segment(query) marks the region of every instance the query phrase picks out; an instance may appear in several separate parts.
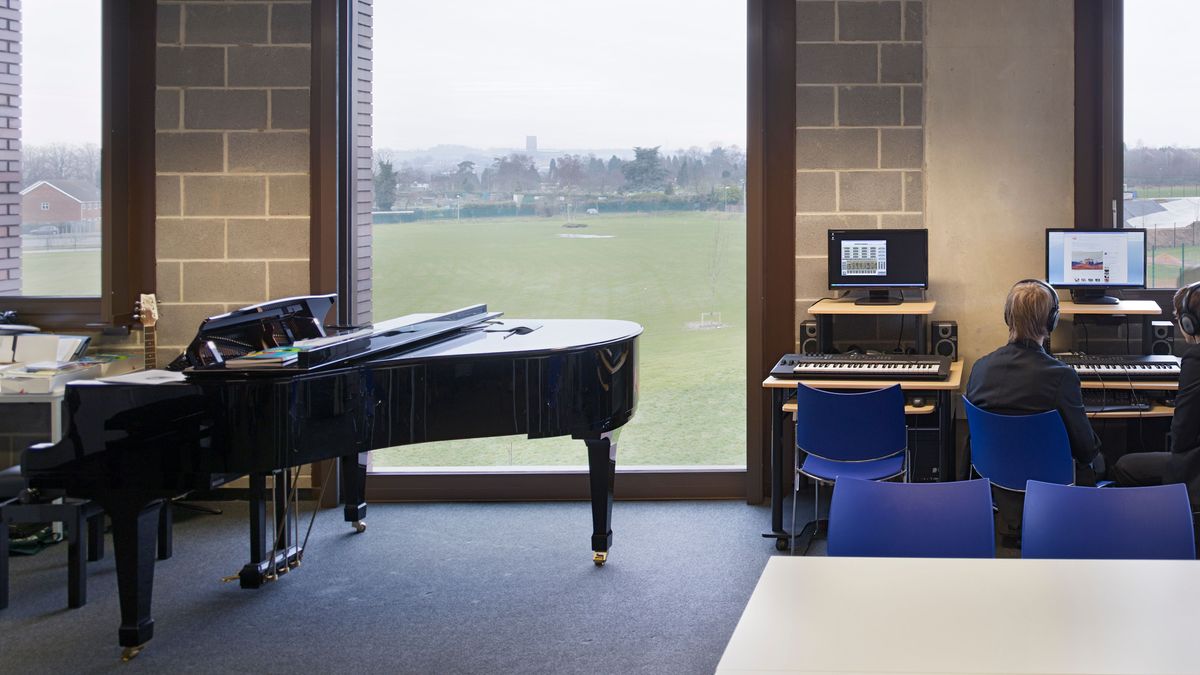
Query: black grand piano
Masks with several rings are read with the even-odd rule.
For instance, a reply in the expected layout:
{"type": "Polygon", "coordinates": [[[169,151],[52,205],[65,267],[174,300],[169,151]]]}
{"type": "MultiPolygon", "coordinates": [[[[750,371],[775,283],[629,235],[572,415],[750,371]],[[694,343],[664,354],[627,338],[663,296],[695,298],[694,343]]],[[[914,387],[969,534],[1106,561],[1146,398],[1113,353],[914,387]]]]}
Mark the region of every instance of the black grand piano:
{"type": "Polygon", "coordinates": [[[364,530],[367,450],[432,441],[524,434],[531,438],[570,436],[586,443],[591,488],[593,562],[603,565],[609,551],[617,432],[636,412],[638,323],[610,320],[506,320],[481,305],[439,315],[414,315],[376,324],[369,329],[327,335],[323,323],[334,296],[310,296],[269,302],[207,319],[188,349],[173,365],[183,376],[144,374],[68,384],[65,401],[70,422],[60,443],[34,445],[22,454],[21,467],[34,488],[64,490],[68,495],[96,500],[111,518],[121,607],[119,642],[131,659],[152,636],[151,598],[160,514],[164,501],[249,476],[251,559],[239,574],[241,586],[253,589],[299,563],[303,550],[288,502],[295,500],[295,467],[322,460],[340,459],[340,493],[347,521],[364,530]],[[279,367],[243,368],[236,358],[258,348],[305,344],[296,362],[279,367]],[[270,531],[265,507],[268,476],[273,481],[274,526],[270,531]]]}

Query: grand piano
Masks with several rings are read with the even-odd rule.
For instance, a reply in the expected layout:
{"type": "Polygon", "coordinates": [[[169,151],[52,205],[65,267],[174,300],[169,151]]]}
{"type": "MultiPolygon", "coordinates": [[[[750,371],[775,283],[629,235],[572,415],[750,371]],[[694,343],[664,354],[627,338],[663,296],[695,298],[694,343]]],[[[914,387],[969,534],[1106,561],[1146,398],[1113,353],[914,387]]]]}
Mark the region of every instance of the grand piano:
{"type": "Polygon", "coordinates": [[[508,320],[480,305],[440,315],[412,315],[339,336],[322,327],[334,296],[308,296],[265,303],[206,320],[186,352],[171,365],[183,375],[140,376],[68,383],[65,400],[70,424],[59,443],[33,445],[22,454],[21,467],[34,489],[51,489],[98,502],[111,518],[121,612],[119,639],[126,659],[134,657],[152,637],[151,596],[161,510],[165,501],[249,476],[251,559],[238,576],[243,588],[254,588],[299,564],[304,549],[295,519],[296,467],[327,459],[341,462],[340,497],[346,521],[364,531],[366,453],[373,449],[433,441],[524,434],[531,438],[570,436],[586,444],[591,495],[593,563],[604,564],[612,541],[611,520],[617,434],[637,409],[637,323],[612,320],[508,320]],[[289,366],[242,369],[235,358],[253,349],[296,344],[315,345],[289,366]],[[265,496],[273,491],[273,518],[268,520],[265,496]]]}

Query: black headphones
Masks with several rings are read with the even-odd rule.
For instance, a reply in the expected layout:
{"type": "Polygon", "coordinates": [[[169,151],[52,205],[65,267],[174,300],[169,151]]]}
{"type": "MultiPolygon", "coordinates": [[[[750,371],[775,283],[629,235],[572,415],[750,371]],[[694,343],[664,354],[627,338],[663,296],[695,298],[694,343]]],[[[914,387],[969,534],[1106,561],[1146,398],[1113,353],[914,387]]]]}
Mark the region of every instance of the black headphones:
{"type": "Polygon", "coordinates": [[[1200,283],[1200,282],[1187,285],[1182,301],[1182,306],[1177,318],[1180,327],[1186,335],[1194,337],[1200,332],[1200,318],[1193,312],[1190,302],[1193,292],[1200,283]]]}
{"type": "MultiPolygon", "coordinates": [[[[1046,289],[1052,299],[1052,306],[1047,319],[1046,329],[1048,334],[1053,332],[1057,325],[1060,311],[1058,293],[1046,282],[1040,279],[1028,278],[1017,282],[1014,286],[1024,283],[1034,283],[1039,285],[1046,289]]],[[[1011,326],[1011,308],[1006,304],[1006,309],[1004,318],[1006,325],[1011,326]]],[[[1194,325],[1200,328],[1200,319],[1194,325]]]]}

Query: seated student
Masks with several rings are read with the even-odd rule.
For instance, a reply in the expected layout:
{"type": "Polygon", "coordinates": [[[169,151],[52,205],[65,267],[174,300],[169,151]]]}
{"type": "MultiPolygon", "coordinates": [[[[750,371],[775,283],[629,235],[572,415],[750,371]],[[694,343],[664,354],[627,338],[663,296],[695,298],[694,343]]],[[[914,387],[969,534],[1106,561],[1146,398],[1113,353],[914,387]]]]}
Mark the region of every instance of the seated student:
{"type": "MultiPolygon", "coordinates": [[[[1171,452],[1138,452],[1125,455],[1112,467],[1111,477],[1119,486],[1145,486],[1169,483],[1185,483],[1193,508],[1200,506],[1200,350],[1189,348],[1182,357],[1179,384],[1171,427],[1173,446],[1171,452]]],[[[1173,300],[1176,323],[1188,346],[1200,343],[1200,282],[1178,289],[1173,300]]]]}
{"type": "Polygon", "coordinates": [[[1057,409],[1065,425],[1076,467],[1076,484],[1094,486],[1097,472],[1103,472],[1103,458],[1099,455],[1100,441],[1085,415],[1079,378],[1075,371],[1045,351],[1043,345],[1058,321],[1058,294],[1044,281],[1028,279],[1016,283],[1009,292],[1004,306],[1004,318],[1009,329],[1008,344],[975,361],[966,390],[966,398],[979,408],[998,414],[1023,415],[1057,409]]]}

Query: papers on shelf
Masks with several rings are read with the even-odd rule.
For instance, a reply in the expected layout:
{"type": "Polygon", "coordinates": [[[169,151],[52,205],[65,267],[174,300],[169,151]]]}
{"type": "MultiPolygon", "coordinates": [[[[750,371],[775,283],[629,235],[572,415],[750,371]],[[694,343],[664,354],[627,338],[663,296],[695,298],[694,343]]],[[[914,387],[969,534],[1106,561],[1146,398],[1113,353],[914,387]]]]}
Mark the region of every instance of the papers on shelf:
{"type": "Polygon", "coordinates": [[[69,381],[84,378],[95,377],[99,372],[99,365],[73,362],[44,361],[6,368],[0,371],[0,394],[49,394],[64,386],[69,381]]]}
{"type": "Polygon", "coordinates": [[[5,364],[12,363],[14,360],[15,336],[9,335],[0,335],[0,364],[5,364]]]}

